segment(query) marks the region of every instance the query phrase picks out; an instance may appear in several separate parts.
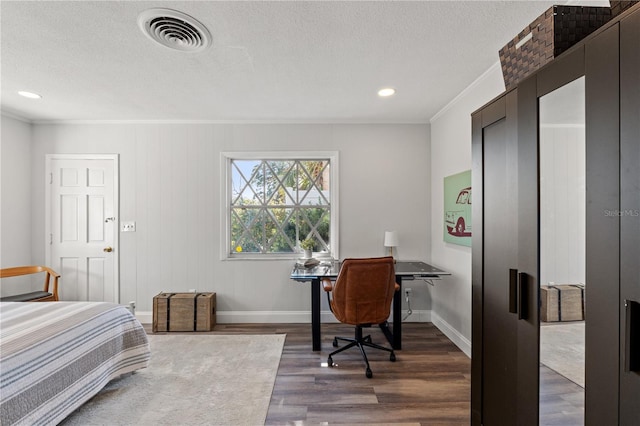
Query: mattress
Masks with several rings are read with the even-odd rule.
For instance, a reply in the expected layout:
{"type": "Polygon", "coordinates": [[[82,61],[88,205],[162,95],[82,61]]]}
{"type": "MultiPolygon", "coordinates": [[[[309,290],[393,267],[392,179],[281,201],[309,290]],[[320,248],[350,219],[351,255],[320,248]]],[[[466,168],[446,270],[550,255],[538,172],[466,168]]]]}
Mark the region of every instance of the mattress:
{"type": "Polygon", "coordinates": [[[111,379],[147,366],[150,356],[149,346],[146,333],[137,319],[123,306],[111,303],[93,302],[1,302],[0,307],[0,424],[5,425],[19,424],[38,425],[58,423],[102,389],[111,379]]]}

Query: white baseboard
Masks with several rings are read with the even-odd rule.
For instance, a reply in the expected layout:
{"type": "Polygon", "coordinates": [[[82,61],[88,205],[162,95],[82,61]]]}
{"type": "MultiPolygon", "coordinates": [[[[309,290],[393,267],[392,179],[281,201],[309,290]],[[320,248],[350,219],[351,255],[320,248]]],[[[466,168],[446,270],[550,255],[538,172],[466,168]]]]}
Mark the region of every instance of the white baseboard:
{"type": "Polygon", "coordinates": [[[148,311],[136,311],[135,314],[136,318],[138,319],[140,323],[145,324],[152,324],[153,320],[153,316],[152,312],[148,311]]]}
{"type": "MultiPolygon", "coordinates": [[[[222,324],[247,323],[311,323],[311,311],[218,311],[216,314],[216,322],[222,324]]],[[[410,316],[404,321],[409,322],[431,322],[431,311],[427,310],[414,310],[410,316]]],[[[135,314],[138,320],[144,324],[151,324],[153,319],[152,311],[137,311],[135,314]]],[[[326,323],[336,323],[338,322],[330,311],[321,311],[321,322],[326,323]]],[[[406,315],[406,311],[403,311],[403,319],[406,315]]]]}
{"type": "Polygon", "coordinates": [[[216,315],[216,322],[222,324],[249,323],[310,323],[311,315],[309,311],[218,311],[216,315]]]}
{"type": "MultiPolygon", "coordinates": [[[[311,323],[311,313],[308,311],[218,311],[216,315],[216,322],[222,324],[245,323],[311,323]]],[[[471,342],[457,330],[439,316],[429,310],[413,310],[412,314],[403,322],[431,322],[439,329],[457,346],[469,357],[471,357],[471,342]]],[[[153,316],[151,311],[137,311],[136,316],[141,323],[146,324],[151,324],[153,316]]],[[[337,321],[330,311],[321,311],[321,323],[336,323],[337,321]]],[[[403,311],[402,319],[406,317],[407,312],[403,311]]]]}
{"type": "Polygon", "coordinates": [[[457,346],[461,350],[471,359],[471,342],[457,330],[435,313],[431,313],[431,322],[457,346]]]}
{"type": "Polygon", "coordinates": [[[431,310],[412,310],[412,314],[407,317],[407,311],[403,311],[402,318],[404,319],[403,322],[418,323],[431,322],[432,314],[431,310]]]}

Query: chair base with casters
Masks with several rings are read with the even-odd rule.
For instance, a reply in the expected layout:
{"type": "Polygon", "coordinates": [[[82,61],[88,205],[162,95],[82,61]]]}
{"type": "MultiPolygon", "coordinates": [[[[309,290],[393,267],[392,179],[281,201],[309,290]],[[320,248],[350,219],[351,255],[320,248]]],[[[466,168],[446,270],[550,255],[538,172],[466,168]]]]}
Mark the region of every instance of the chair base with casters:
{"type": "MultiPolygon", "coordinates": [[[[366,353],[364,349],[365,346],[389,352],[390,356],[389,358],[392,363],[396,361],[394,350],[379,345],[372,342],[370,334],[363,337],[363,327],[371,327],[371,324],[357,325],[355,329],[355,338],[335,337],[333,341],[333,346],[338,348],[338,340],[348,342],[350,343],[328,355],[328,366],[333,367],[333,356],[350,348],[357,346],[359,349],[366,365],[366,377],[370,378],[373,376],[366,353]]],[[[379,326],[387,338],[390,334],[388,328],[388,323],[379,324],[379,326]]]]}

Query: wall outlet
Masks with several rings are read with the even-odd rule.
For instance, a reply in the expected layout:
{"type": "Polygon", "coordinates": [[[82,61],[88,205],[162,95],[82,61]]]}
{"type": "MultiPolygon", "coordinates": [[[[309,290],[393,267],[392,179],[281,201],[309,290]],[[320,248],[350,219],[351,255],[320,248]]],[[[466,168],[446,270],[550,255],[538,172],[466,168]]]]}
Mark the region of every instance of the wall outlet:
{"type": "Polygon", "coordinates": [[[196,293],[196,289],[189,289],[188,292],[191,293],[196,293]]]}
{"type": "Polygon", "coordinates": [[[124,221],[122,222],[121,223],[121,232],[135,232],[136,230],[136,222],[134,221],[124,221]]]}

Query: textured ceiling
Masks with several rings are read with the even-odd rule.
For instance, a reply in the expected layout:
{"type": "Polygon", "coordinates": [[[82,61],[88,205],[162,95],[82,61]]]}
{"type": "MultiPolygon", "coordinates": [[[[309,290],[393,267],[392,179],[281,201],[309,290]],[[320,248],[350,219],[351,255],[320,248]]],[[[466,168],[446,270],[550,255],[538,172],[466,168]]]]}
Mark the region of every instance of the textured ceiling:
{"type": "Polygon", "coordinates": [[[302,122],[428,122],[430,118],[498,60],[498,50],[532,20],[557,1],[529,1],[321,2],[121,1],[0,1],[1,27],[1,110],[34,121],[81,120],[170,120],[302,122]],[[153,44],[137,27],[137,16],[152,7],[165,7],[182,11],[205,23],[213,37],[213,45],[201,53],[184,53],[153,44]],[[386,99],[379,98],[375,92],[385,86],[396,87],[397,95],[386,99]],[[42,100],[29,100],[16,95],[19,89],[43,94],[42,100]]]}

